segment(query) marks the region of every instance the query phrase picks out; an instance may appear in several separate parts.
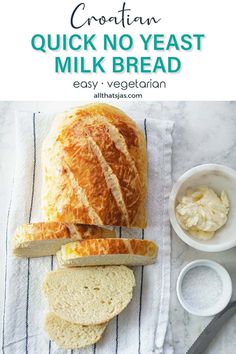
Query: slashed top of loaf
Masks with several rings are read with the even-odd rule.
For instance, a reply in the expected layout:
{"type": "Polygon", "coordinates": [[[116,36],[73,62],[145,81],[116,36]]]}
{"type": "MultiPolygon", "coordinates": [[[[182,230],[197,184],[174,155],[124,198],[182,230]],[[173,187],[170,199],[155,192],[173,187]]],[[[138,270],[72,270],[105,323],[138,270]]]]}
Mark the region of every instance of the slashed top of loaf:
{"type": "Polygon", "coordinates": [[[70,112],[61,115],[56,118],[51,132],[44,144],[43,160],[44,172],[43,203],[44,214],[47,220],[74,223],[82,223],[98,225],[113,225],[135,227],[146,227],[145,197],[146,199],[147,170],[146,146],[143,133],[132,120],[121,111],[111,106],[102,104],[95,104],[77,108],[70,112]]]}

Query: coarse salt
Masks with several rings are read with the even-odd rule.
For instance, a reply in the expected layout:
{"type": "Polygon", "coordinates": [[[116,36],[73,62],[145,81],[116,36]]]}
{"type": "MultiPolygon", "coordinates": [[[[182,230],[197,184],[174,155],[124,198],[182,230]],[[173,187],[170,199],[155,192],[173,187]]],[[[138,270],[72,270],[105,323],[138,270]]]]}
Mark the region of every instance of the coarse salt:
{"type": "Polygon", "coordinates": [[[223,288],[222,282],[218,274],[211,268],[207,266],[197,266],[190,269],[185,275],[182,282],[182,294],[185,302],[189,304],[192,308],[199,309],[204,309],[209,308],[216,304],[222,294],[223,288]]]}

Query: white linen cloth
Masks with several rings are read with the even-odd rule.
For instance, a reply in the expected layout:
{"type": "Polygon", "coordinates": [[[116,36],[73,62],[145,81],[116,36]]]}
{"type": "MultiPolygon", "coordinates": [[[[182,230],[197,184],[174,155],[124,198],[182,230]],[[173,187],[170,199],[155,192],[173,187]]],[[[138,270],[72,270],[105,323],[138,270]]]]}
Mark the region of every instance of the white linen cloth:
{"type": "Polygon", "coordinates": [[[136,283],[132,301],[124,311],[110,322],[100,342],[85,349],[69,351],[58,349],[56,345],[48,339],[43,330],[43,318],[47,308],[47,304],[41,292],[42,282],[46,272],[56,268],[57,264],[55,257],[47,257],[27,259],[17,259],[12,256],[11,249],[11,238],[18,225],[42,220],[41,209],[41,145],[50,128],[53,117],[47,114],[38,112],[22,112],[16,114],[16,162],[11,201],[9,206],[6,239],[6,258],[5,273],[6,287],[4,301],[3,330],[3,354],[138,354],[173,354],[169,324],[170,279],[170,254],[171,250],[170,235],[170,228],[168,214],[168,198],[171,185],[172,122],[146,118],[136,123],[144,130],[146,136],[148,153],[148,227],[144,230],[129,230],[125,228],[118,229],[118,236],[142,238],[154,240],[159,244],[158,262],[150,266],[134,268],[136,283]]]}

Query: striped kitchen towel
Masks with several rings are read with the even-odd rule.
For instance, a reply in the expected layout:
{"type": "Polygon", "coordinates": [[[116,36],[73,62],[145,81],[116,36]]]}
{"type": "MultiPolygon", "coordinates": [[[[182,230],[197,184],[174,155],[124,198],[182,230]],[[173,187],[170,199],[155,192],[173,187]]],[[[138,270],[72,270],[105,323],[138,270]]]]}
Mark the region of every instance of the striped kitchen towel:
{"type": "Polygon", "coordinates": [[[6,256],[5,275],[6,285],[4,297],[3,330],[3,354],[150,354],[173,353],[169,323],[170,277],[170,228],[168,214],[168,199],[171,183],[172,122],[147,118],[136,122],[145,131],[148,153],[148,176],[149,180],[148,199],[148,227],[144,230],[129,230],[125,228],[118,229],[119,236],[146,238],[156,241],[160,248],[158,262],[154,265],[134,268],[136,282],[133,298],[127,309],[110,322],[101,341],[95,345],[82,350],[72,350],[66,351],[58,349],[56,345],[48,339],[43,330],[43,318],[47,307],[46,300],[42,297],[41,290],[43,278],[47,272],[57,267],[57,263],[54,257],[35,258],[18,260],[11,255],[11,238],[18,224],[42,220],[41,209],[41,149],[42,143],[51,126],[52,117],[43,113],[35,113],[23,112],[16,115],[16,164],[10,204],[6,229],[6,256]]]}

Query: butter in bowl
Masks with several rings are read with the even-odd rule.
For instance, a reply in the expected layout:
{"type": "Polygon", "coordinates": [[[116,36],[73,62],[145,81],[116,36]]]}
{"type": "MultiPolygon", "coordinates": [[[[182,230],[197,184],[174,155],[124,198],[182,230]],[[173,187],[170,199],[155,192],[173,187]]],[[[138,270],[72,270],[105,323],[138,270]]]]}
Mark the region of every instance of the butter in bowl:
{"type": "Polygon", "coordinates": [[[184,173],[174,185],[170,195],[169,206],[169,213],[172,226],[177,235],[186,243],[192,247],[199,250],[209,252],[216,252],[226,250],[236,246],[236,171],[226,166],[213,164],[208,164],[195,167],[184,173]]]}

